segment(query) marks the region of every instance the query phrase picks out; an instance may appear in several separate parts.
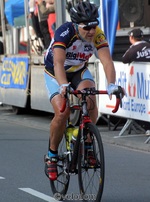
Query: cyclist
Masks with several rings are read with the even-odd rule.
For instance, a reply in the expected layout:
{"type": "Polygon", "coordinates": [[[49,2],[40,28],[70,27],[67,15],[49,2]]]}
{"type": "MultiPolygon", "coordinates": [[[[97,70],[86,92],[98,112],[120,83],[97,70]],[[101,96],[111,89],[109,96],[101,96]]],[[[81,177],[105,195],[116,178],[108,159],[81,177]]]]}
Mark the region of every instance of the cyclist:
{"type": "MultiPolygon", "coordinates": [[[[48,155],[46,155],[45,160],[45,172],[50,180],[57,180],[57,165],[58,147],[63,135],[66,125],[66,121],[70,112],[68,107],[63,113],[60,112],[61,106],[68,83],[71,83],[72,88],[80,90],[86,88],[95,87],[94,80],[90,72],[87,67],[88,60],[92,55],[95,51],[103,66],[107,79],[108,85],[107,89],[110,96],[113,92],[118,90],[118,86],[115,83],[115,71],[113,62],[111,58],[107,41],[103,32],[98,26],[99,23],[97,19],[98,17],[98,9],[96,5],[88,2],[80,2],[73,7],[70,11],[71,22],[67,22],[62,25],[55,31],[55,35],[49,47],[45,56],[45,78],[46,86],[48,90],[49,98],[53,108],[54,112],[54,117],[50,125],[50,139],[48,155]]],[[[88,102],[90,110],[90,117],[95,124],[97,119],[98,114],[98,110],[96,104],[96,100],[95,96],[91,96],[88,102]],[[90,104],[92,106],[90,109],[90,104]]]]}

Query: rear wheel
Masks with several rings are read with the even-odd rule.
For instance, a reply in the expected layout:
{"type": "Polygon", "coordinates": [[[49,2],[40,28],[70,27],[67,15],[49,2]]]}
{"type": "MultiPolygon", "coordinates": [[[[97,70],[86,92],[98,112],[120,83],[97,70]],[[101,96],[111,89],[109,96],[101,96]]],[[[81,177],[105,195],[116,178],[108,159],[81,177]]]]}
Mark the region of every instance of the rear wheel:
{"type": "Polygon", "coordinates": [[[59,146],[58,155],[59,153],[59,159],[57,165],[58,175],[57,180],[53,181],[50,180],[50,184],[52,191],[54,195],[54,198],[58,200],[62,200],[64,195],[66,194],[68,189],[70,178],[69,173],[68,175],[67,169],[69,165],[69,157],[66,148],[66,140],[65,136],[64,136],[59,146]]]}
{"type": "Polygon", "coordinates": [[[92,123],[87,123],[86,125],[86,129],[84,129],[84,133],[90,134],[90,135],[92,142],[92,148],[95,160],[95,162],[92,166],[88,163],[86,154],[84,146],[84,144],[81,148],[81,155],[79,155],[78,162],[78,178],[80,191],[83,198],[83,201],[91,201],[100,202],[102,196],[104,184],[104,155],[103,146],[99,131],[98,130],[96,126],[92,123]]]}

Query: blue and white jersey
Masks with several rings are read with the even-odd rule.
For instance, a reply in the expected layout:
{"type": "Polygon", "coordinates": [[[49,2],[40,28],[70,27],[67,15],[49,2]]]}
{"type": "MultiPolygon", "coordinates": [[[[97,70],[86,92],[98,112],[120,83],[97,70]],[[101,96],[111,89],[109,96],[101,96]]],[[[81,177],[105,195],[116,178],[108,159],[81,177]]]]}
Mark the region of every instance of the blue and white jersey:
{"type": "Polygon", "coordinates": [[[45,58],[45,70],[51,73],[53,72],[54,65],[53,64],[53,49],[56,48],[61,48],[65,50],[66,52],[66,59],[64,65],[66,72],[75,72],[81,69],[85,66],[85,64],[93,54],[95,51],[103,47],[108,47],[108,44],[105,36],[102,30],[97,26],[96,31],[93,42],[87,42],[80,39],[76,31],[73,23],[71,22],[66,22],[58,28],[55,32],[54,39],[52,39],[51,43],[46,53],[45,58]]]}

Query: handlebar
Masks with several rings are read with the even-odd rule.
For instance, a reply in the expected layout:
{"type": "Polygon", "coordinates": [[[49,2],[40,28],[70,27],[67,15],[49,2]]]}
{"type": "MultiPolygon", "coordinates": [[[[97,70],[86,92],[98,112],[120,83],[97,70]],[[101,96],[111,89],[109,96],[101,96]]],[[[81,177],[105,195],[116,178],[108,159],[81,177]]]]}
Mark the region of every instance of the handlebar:
{"type": "MultiPolygon", "coordinates": [[[[108,94],[106,90],[95,90],[95,88],[91,88],[80,90],[69,90],[67,87],[66,91],[67,89],[66,95],[64,99],[64,101],[61,108],[60,112],[64,112],[66,107],[66,103],[68,98],[66,97],[68,97],[67,94],[80,95],[78,94],[83,95],[89,96],[88,95],[104,94],[108,94]]],[[[121,95],[117,93],[112,94],[116,96],[116,103],[114,109],[113,108],[112,112],[115,113],[118,111],[119,107],[119,104],[122,108],[122,99],[123,95],[121,98],[121,95]]]]}

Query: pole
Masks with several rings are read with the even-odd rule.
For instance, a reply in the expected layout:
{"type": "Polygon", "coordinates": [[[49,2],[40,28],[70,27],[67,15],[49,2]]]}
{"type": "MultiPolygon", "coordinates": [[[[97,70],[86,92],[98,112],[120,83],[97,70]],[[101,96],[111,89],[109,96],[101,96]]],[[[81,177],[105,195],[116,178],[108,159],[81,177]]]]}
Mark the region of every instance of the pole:
{"type": "Polygon", "coordinates": [[[4,0],[0,0],[1,4],[1,19],[2,33],[3,41],[4,55],[6,55],[6,26],[5,22],[4,7],[4,0]]]}
{"type": "Polygon", "coordinates": [[[101,28],[104,32],[104,17],[103,12],[104,8],[103,4],[103,0],[100,0],[100,22],[101,28]]]}
{"type": "Polygon", "coordinates": [[[25,22],[27,34],[27,45],[28,43],[27,48],[27,52],[29,56],[31,56],[30,49],[30,44],[29,29],[29,19],[28,14],[29,16],[28,7],[28,1],[26,0],[24,0],[24,8],[25,18],[25,22]]]}
{"type": "Polygon", "coordinates": [[[65,22],[66,22],[66,1],[62,0],[55,0],[56,4],[56,12],[55,10],[56,14],[56,28],[57,28],[65,22]]]}

